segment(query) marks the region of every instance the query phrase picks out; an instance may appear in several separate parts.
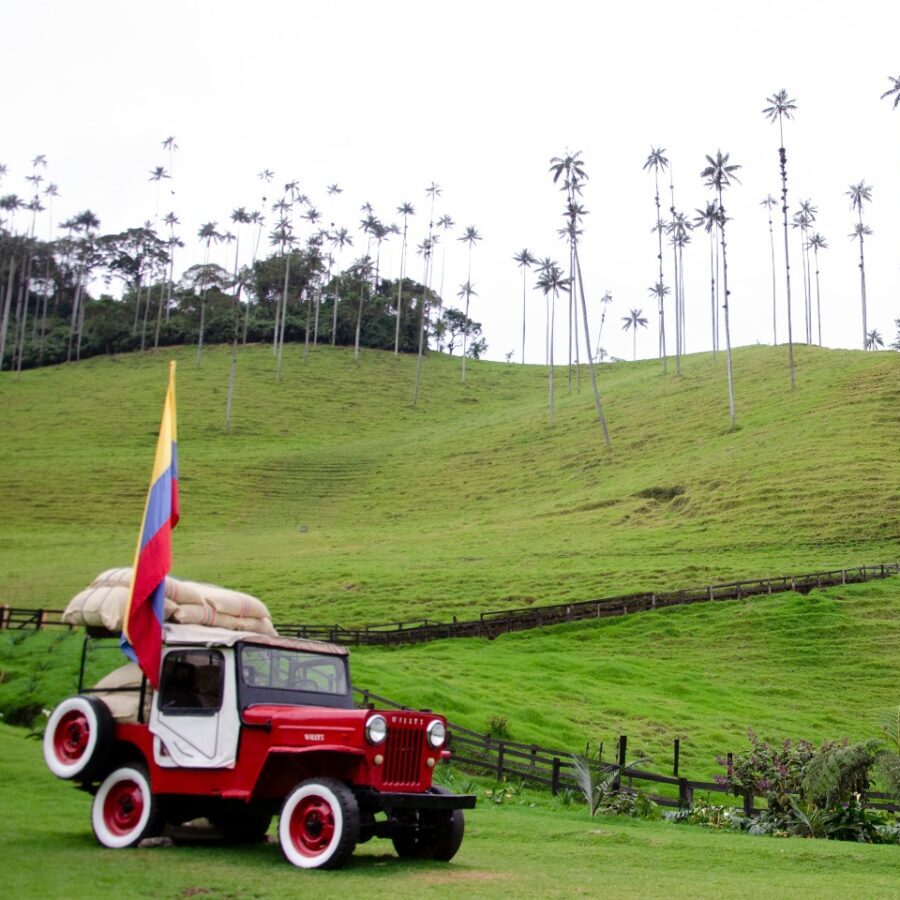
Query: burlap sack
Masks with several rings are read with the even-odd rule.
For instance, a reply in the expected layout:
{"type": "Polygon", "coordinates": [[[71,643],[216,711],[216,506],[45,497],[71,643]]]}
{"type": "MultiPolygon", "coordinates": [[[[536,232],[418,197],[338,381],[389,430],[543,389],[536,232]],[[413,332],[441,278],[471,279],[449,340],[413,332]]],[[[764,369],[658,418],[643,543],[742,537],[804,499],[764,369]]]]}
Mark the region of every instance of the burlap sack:
{"type": "MultiPolygon", "coordinates": [[[[118,583],[90,587],[76,595],[68,604],[61,620],[67,624],[106,628],[114,633],[122,630],[125,610],[128,600],[129,586],[118,583]]],[[[169,618],[174,608],[174,603],[166,598],[165,603],[164,617],[169,618]]]]}
{"type": "MultiPolygon", "coordinates": [[[[139,666],[134,663],[127,663],[107,675],[96,684],[92,694],[100,699],[107,705],[116,721],[127,722],[137,722],[142,674],[139,666]],[[111,692],[111,688],[127,688],[130,690],[111,692]]],[[[145,697],[144,721],[149,719],[152,690],[148,687],[145,697]]]]}
{"type": "Polygon", "coordinates": [[[197,586],[201,591],[205,600],[213,606],[218,612],[240,618],[251,618],[260,619],[268,616],[268,611],[265,605],[259,600],[251,595],[208,584],[198,584],[197,586]]]}

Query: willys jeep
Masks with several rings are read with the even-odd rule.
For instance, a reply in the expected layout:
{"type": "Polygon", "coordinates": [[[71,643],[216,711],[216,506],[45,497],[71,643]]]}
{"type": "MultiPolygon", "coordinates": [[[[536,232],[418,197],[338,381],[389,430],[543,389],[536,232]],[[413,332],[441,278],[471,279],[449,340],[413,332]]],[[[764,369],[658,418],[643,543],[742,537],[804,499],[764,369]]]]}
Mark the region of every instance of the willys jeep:
{"type": "Polygon", "coordinates": [[[73,781],[93,795],[92,828],[99,843],[110,848],[131,847],[171,826],[204,817],[230,841],[262,841],[276,812],[279,816],[278,841],[287,860],[302,868],[335,868],[346,862],[357,844],[375,837],[390,838],[399,856],[449,861],[460,847],[464,830],[463,809],[475,806],[475,796],[453,794],[432,783],[435,766],[448,756],[445,718],[425,711],[355,709],[346,648],[333,644],[197,626],[165,624],[159,690],[152,689],[135,664],[124,667],[86,691],[62,701],[51,714],[44,738],[44,758],[53,775],[73,781]]]}

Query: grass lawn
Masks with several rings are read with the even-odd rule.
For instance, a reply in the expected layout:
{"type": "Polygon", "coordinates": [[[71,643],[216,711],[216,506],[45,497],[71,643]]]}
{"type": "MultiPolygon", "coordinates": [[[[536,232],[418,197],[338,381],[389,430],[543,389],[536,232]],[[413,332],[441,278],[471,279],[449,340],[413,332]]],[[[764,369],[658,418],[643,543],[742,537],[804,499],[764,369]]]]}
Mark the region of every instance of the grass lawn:
{"type": "Polygon", "coordinates": [[[439,896],[455,890],[476,897],[646,897],[745,896],[880,897],[896,895],[900,848],[708,832],[698,827],[607,817],[589,818],[583,807],[561,808],[542,795],[520,794],[497,806],[484,799],[467,817],[467,834],[459,854],[449,865],[398,860],[388,842],[376,841],[361,846],[347,867],[336,872],[302,872],[285,863],[277,846],[233,847],[198,846],[110,851],[97,846],[89,829],[89,797],[50,775],[43,763],[39,742],[25,738],[23,731],[0,725],[0,844],[3,848],[5,895],[14,898],[80,897],[276,897],[312,893],[374,897],[439,896]]]}

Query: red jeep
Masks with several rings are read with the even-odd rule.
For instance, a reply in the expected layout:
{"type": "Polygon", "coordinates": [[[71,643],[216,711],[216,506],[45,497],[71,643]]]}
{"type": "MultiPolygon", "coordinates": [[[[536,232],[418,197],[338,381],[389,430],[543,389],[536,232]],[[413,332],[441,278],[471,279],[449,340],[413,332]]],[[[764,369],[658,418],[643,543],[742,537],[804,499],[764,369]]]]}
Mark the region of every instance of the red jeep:
{"type": "Polygon", "coordinates": [[[231,840],[261,840],[279,810],[278,841],[289,862],[304,868],[333,868],[344,864],[357,844],[376,837],[390,837],[399,856],[449,861],[464,838],[464,809],[475,806],[475,796],[455,795],[431,784],[436,764],[447,757],[445,718],[426,712],[354,709],[346,648],[332,644],[194,626],[165,624],[160,689],[152,692],[134,665],[130,684],[104,678],[93,690],[62,701],[52,713],[44,737],[44,757],[53,775],[75,781],[93,794],[92,825],[98,842],[109,848],[130,847],[161,832],[163,826],[205,817],[231,840]]]}

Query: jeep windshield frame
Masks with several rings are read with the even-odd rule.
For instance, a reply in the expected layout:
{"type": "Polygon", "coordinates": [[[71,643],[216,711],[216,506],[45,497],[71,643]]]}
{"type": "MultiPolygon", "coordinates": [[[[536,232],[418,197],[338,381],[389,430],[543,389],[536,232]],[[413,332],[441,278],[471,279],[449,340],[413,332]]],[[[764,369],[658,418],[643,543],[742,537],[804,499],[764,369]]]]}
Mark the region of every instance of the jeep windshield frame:
{"type": "Polygon", "coordinates": [[[239,707],[241,711],[257,705],[313,706],[353,710],[354,706],[347,656],[309,650],[240,642],[237,645],[237,679],[239,707]]]}

